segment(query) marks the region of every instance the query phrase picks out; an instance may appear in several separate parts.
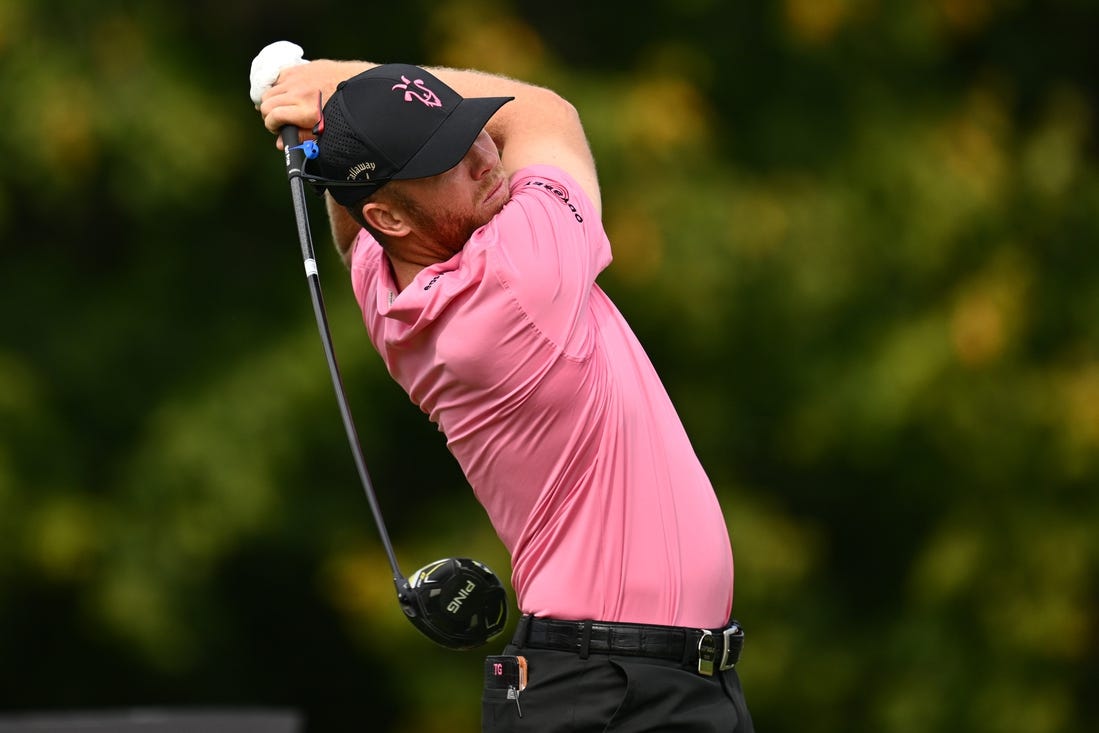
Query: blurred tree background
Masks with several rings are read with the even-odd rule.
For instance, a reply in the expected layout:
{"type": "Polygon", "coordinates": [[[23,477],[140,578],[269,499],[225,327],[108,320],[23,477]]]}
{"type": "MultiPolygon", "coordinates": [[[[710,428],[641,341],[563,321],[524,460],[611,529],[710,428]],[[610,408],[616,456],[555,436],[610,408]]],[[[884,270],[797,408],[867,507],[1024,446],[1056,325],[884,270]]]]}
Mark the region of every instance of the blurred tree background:
{"type": "MultiPolygon", "coordinates": [[[[579,106],[599,163],[615,262],[602,279],[661,370],[724,504],[737,557],[737,613],[751,635],[740,672],[760,731],[1070,733],[1099,727],[1099,171],[1096,118],[1099,113],[1099,2],[1084,0],[670,0],[575,5],[494,0],[395,3],[87,0],[0,0],[0,86],[8,117],[0,184],[0,436],[0,713],[159,706],[279,706],[301,710],[311,732],[476,730],[482,655],[446,652],[417,635],[401,614],[340,424],[310,308],[282,161],[247,97],[250,60],[267,42],[291,38],[313,56],[473,66],[555,87],[579,106]]],[[[447,554],[477,556],[507,576],[508,560],[436,431],[387,377],[367,341],[317,199],[312,221],[336,345],[372,475],[405,571],[447,554]]]]}

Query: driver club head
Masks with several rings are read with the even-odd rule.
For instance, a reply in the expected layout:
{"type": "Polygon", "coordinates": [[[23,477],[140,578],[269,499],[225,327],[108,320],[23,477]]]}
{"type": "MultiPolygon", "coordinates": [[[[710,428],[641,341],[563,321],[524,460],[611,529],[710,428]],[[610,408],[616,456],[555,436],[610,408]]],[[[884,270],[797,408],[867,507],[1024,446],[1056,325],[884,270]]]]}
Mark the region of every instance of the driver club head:
{"type": "Polygon", "coordinates": [[[445,558],[428,564],[416,572],[398,588],[398,598],[402,609],[413,625],[431,640],[449,649],[466,650],[481,646],[502,631],[507,621],[507,594],[499,578],[484,564],[468,558],[445,558]]]}

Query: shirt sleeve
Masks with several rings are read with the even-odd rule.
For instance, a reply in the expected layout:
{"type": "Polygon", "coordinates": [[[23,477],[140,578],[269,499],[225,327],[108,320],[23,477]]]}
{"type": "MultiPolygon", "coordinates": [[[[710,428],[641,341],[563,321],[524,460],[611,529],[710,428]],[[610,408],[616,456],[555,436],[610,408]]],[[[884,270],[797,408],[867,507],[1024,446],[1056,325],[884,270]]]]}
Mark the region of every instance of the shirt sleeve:
{"type": "Polygon", "coordinates": [[[588,300],[597,276],[611,261],[610,245],[594,206],[579,184],[563,170],[548,166],[535,166],[517,171],[511,179],[511,199],[498,216],[475,235],[486,248],[495,275],[530,320],[545,336],[567,352],[578,353],[588,333],[586,319],[588,300]]]}

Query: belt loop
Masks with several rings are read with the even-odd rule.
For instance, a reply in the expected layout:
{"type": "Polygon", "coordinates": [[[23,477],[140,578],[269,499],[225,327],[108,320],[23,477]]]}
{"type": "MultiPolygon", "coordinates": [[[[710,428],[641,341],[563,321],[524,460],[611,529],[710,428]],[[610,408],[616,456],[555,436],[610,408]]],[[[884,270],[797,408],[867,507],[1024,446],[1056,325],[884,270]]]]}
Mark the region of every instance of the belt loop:
{"type": "Polygon", "coordinates": [[[692,669],[697,667],[698,650],[697,641],[695,637],[698,632],[692,633],[685,633],[683,646],[681,663],[684,667],[692,669]]]}
{"type": "Polygon", "coordinates": [[[512,640],[513,644],[520,648],[525,648],[528,641],[532,617],[533,616],[524,614],[520,618],[517,624],[512,640]]]}
{"type": "Polygon", "coordinates": [[[586,659],[589,657],[590,649],[590,643],[592,628],[592,620],[586,620],[582,622],[579,655],[581,659],[586,659]]]}

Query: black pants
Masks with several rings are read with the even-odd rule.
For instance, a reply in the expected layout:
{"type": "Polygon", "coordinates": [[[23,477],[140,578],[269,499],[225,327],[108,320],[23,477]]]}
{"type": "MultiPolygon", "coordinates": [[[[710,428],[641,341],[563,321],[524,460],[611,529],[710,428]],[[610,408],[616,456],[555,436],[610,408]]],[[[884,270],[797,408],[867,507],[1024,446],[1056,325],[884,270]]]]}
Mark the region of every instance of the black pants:
{"type": "Polygon", "coordinates": [[[645,658],[592,653],[585,660],[578,653],[517,647],[513,642],[504,650],[504,654],[525,656],[528,666],[528,686],[516,699],[509,697],[506,690],[484,689],[482,704],[482,733],[568,733],[593,732],[637,733],[657,731],[676,731],[704,733],[755,733],[735,669],[708,677],[669,661],[645,658]]]}

